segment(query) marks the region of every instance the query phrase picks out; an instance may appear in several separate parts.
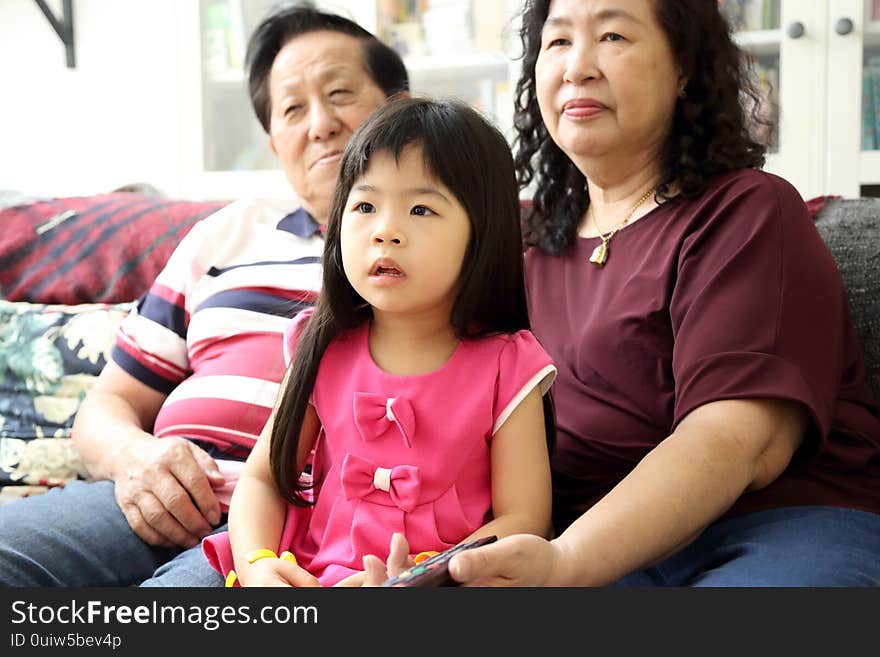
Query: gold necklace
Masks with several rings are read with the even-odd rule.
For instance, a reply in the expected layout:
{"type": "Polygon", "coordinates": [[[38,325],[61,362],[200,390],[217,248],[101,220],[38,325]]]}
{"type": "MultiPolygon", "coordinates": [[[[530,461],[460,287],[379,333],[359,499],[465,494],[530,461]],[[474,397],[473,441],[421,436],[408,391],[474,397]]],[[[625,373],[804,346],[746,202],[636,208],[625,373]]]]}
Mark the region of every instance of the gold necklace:
{"type": "Polygon", "coordinates": [[[588,211],[601,240],[601,243],[593,251],[589,261],[599,267],[603,267],[608,259],[609,248],[608,246],[611,239],[622,227],[626,225],[634,213],[652,194],[654,190],[650,189],[632,206],[619,226],[611,231],[607,234],[603,234],[597,223],[591,202],[588,211]]]}

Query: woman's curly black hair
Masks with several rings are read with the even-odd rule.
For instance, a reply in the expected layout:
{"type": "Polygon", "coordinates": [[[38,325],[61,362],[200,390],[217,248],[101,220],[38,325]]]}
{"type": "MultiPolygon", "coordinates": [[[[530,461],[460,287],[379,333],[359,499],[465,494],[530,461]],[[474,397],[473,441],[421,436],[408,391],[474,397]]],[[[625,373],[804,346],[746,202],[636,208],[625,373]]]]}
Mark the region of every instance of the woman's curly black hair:
{"type": "MultiPolygon", "coordinates": [[[[682,67],[689,74],[684,96],[677,101],[671,130],[660,155],[660,175],[654,194],[659,202],[668,199],[672,183],[683,197],[698,197],[713,176],[730,170],[763,167],[766,147],[753,137],[752,130],[768,123],[758,114],[759,99],[749,58],[733,41],[728,24],[719,11],[717,0],[653,0],[656,17],[682,67]]],[[[589,205],[585,177],[550,137],[541,117],[536,92],[535,69],[541,43],[541,34],[552,0],[527,0],[523,10],[520,36],[523,47],[522,73],[516,88],[514,120],[517,178],[523,188],[535,181],[536,188],[531,209],[524,218],[523,233],[526,246],[535,246],[556,256],[574,242],[578,225],[589,205]]]]}

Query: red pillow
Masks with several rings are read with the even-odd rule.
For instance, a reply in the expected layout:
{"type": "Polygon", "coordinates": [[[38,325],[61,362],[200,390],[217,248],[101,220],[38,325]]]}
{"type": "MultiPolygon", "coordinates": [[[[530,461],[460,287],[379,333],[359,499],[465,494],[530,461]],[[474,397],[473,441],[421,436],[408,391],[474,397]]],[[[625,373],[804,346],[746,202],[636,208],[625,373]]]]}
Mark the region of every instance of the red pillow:
{"type": "Polygon", "coordinates": [[[0,296],[12,301],[40,303],[75,304],[92,302],[113,303],[133,300],[147,290],[180,240],[197,221],[225,206],[226,202],[197,202],[173,200],[130,193],[111,193],[91,196],[49,199],[0,210],[0,296]]]}
{"type": "Polygon", "coordinates": [[[828,195],[824,196],[820,196],[812,198],[806,201],[807,209],[811,218],[815,221],[819,212],[821,211],[827,201],[830,200],[841,198],[840,196],[832,195],[828,195]]]}

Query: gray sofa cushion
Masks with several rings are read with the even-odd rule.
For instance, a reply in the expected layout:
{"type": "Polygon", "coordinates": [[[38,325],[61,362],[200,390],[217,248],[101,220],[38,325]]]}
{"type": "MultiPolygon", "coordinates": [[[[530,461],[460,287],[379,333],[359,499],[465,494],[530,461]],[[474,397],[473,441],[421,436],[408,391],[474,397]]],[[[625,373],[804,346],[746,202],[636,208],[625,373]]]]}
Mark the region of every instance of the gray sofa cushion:
{"type": "Polygon", "coordinates": [[[830,199],[816,216],[817,228],[834,256],[847,291],[855,331],[862,347],[868,382],[876,395],[880,400],[880,198],[830,199]]]}

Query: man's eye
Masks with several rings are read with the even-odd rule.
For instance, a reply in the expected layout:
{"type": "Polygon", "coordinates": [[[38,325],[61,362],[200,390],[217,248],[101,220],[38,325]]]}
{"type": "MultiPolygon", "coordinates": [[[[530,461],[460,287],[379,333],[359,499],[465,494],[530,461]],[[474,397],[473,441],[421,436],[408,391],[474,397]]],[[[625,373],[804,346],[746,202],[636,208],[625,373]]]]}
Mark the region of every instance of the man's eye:
{"type": "Polygon", "coordinates": [[[427,216],[436,214],[433,210],[423,205],[416,205],[411,210],[411,214],[419,216],[427,216]]]}
{"type": "Polygon", "coordinates": [[[360,202],[354,207],[355,211],[364,214],[368,214],[374,212],[375,208],[371,203],[365,202],[360,202]]]}
{"type": "Polygon", "coordinates": [[[285,110],[284,114],[287,115],[297,112],[303,106],[299,105],[289,105],[285,110]]]}

